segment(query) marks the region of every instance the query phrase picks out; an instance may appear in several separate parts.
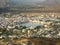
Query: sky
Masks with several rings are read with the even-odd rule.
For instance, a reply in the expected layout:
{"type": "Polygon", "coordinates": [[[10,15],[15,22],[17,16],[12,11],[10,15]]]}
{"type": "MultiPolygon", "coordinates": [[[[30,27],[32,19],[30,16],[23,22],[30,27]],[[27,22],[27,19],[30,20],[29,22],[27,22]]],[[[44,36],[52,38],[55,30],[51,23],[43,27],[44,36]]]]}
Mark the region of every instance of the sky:
{"type": "Polygon", "coordinates": [[[14,3],[21,4],[30,4],[38,2],[41,3],[47,0],[10,0],[14,3]]]}
{"type": "Polygon", "coordinates": [[[13,0],[11,1],[22,2],[42,2],[47,0],[13,0]]]}
{"type": "Polygon", "coordinates": [[[55,4],[60,3],[60,0],[12,0],[12,2],[19,3],[20,4],[24,4],[22,3],[26,4],[30,4],[35,3],[33,4],[37,3],[41,3],[43,5],[44,4],[48,5],[51,4],[55,4]]]}
{"type": "Polygon", "coordinates": [[[60,4],[60,0],[13,0],[11,1],[15,3],[19,6],[26,6],[24,5],[33,6],[37,6],[35,7],[41,6],[45,6],[43,7],[47,6],[45,7],[50,6],[51,6],[55,5],[60,4]]]}
{"type": "MultiPolygon", "coordinates": [[[[8,2],[9,1],[10,2],[11,1],[12,6],[19,6],[19,7],[28,5],[29,6],[38,6],[39,5],[44,6],[48,6],[53,5],[51,6],[58,4],[60,4],[60,0],[5,0],[8,2]]],[[[0,0],[1,3],[3,0],[0,0]]]]}

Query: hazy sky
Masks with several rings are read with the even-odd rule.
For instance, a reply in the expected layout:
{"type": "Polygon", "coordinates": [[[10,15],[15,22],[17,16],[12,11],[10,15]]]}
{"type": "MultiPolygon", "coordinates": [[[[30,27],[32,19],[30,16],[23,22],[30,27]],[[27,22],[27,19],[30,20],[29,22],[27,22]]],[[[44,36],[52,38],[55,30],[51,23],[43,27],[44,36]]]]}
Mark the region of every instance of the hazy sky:
{"type": "Polygon", "coordinates": [[[13,8],[14,6],[17,7],[25,7],[23,6],[28,7],[32,6],[31,7],[33,6],[34,7],[47,6],[45,7],[50,6],[58,5],[59,4],[60,6],[60,0],[4,0],[0,0],[0,7],[6,5],[10,4],[13,8]],[[3,2],[5,1],[6,3],[3,2]]]}
{"type": "Polygon", "coordinates": [[[60,0],[13,0],[11,1],[18,3],[16,2],[21,3],[45,3],[49,4],[60,3],[60,0]]]}
{"type": "Polygon", "coordinates": [[[25,2],[42,2],[46,0],[11,0],[14,1],[25,2]]]}
{"type": "Polygon", "coordinates": [[[12,0],[12,1],[17,3],[17,2],[21,4],[22,3],[33,3],[40,2],[40,3],[45,1],[47,0],[12,0]]]}
{"type": "MultiPolygon", "coordinates": [[[[10,2],[11,1],[11,3],[14,7],[15,3],[17,7],[17,4],[19,6],[23,6],[28,5],[32,6],[37,5],[35,6],[40,5],[46,6],[47,5],[48,6],[56,4],[60,4],[60,0],[6,0],[8,2],[9,1],[10,2]]],[[[0,0],[1,3],[3,0],[0,0]]]]}

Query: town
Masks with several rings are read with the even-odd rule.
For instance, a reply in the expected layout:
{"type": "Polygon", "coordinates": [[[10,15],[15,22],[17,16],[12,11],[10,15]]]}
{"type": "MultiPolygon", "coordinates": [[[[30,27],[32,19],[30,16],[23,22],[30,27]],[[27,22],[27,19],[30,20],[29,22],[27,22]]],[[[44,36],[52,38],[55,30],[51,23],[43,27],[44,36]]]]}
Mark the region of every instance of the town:
{"type": "MultiPolygon", "coordinates": [[[[55,38],[53,39],[59,39],[60,37],[60,17],[59,13],[25,13],[13,14],[13,15],[10,13],[5,13],[4,15],[6,16],[0,16],[0,38],[1,42],[0,40],[1,44],[1,45],[5,45],[3,44],[8,45],[6,44],[10,45],[8,44],[12,45],[14,45],[10,43],[12,42],[8,42],[11,40],[25,38],[35,38],[33,39],[38,38],[53,38],[51,39],[55,38]],[[5,43],[3,42],[5,39],[5,43]],[[12,16],[11,17],[11,15],[12,15],[12,16]],[[31,16],[28,16],[29,15],[31,16]]],[[[20,45],[26,45],[28,44],[20,43],[19,44],[20,45]]],[[[15,45],[18,45],[18,42],[17,44],[15,45]]],[[[2,14],[1,13],[1,15],[2,15],[2,14]]],[[[26,41],[26,43],[27,43],[27,42],[26,41]]],[[[33,44],[32,43],[32,45],[33,45],[33,44]]],[[[35,45],[35,44],[34,43],[34,45],[35,45]]]]}

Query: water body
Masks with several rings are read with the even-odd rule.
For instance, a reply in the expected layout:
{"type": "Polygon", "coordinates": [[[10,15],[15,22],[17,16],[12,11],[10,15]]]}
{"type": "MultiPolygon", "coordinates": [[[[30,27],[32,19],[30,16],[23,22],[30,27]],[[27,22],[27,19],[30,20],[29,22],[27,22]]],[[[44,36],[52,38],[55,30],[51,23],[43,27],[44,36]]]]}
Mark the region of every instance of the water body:
{"type": "Polygon", "coordinates": [[[21,22],[17,22],[13,25],[19,25],[28,27],[32,27],[41,26],[41,24],[39,23],[27,22],[19,23],[21,22]]]}
{"type": "Polygon", "coordinates": [[[20,24],[23,26],[29,27],[33,26],[32,27],[40,26],[42,24],[38,23],[27,22],[27,23],[20,24]]]}

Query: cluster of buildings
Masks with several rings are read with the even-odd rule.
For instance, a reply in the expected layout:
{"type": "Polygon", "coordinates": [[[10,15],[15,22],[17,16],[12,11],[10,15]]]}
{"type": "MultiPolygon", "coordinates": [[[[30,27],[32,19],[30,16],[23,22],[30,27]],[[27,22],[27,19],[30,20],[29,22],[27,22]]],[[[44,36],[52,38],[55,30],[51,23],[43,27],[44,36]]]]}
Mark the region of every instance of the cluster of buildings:
{"type": "MultiPolygon", "coordinates": [[[[15,33],[16,32],[17,34],[19,34],[19,35],[24,37],[25,36],[25,37],[48,37],[51,38],[51,37],[56,37],[56,38],[59,38],[60,37],[60,31],[59,32],[60,28],[58,26],[60,26],[60,17],[53,14],[52,15],[44,15],[43,14],[38,16],[31,16],[30,18],[29,16],[24,16],[20,14],[20,15],[17,14],[17,15],[13,15],[12,17],[9,17],[9,18],[8,17],[0,17],[0,28],[6,28],[6,30],[11,31],[12,30],[12,32],[14,32],[15,33]],[[26,25],[23,26],[23,25],[20,25],[25,23],[36,23],[41,25],[37,25],[36,27],[34,24],[31,24],[35,26],[28,26],[27,28],[26,25]],[[57,37],[55,33],[58,32],[57,37]],[[20,31],[22,35],[20,35],[20,31]],[[54,26],[56,26],[55,28],[54,26]],[[53,29],[56,28],[56,29],[53,29]],[[33,33],[33,32],[35,32],[33,33]],[[52,35],[52,34],[54,34],[52,35]],[[58,28],[57,27],[58,27],[58,28]],[[17,28],[17,29],[16,29],[17,28]],[[27,32],[27,33],[26,32],[27,32]],[[54,35],[55,35],[55,36],[54,35]]],[[[11,37],[10,35],[9,37],[11,37]]],[[[27,24],[30,25],[30,24],[27,24]]],[[[15,35],[13,37],[15,36],[16,37],[15,35]]],[[[14,34],[12,33],[12,34],[14,34]]],[[[1,32],[0,32],[1,33],[1,32]]]]}
{"type": "MultiPolygon", "coordinates": [[[[13,43],[8,41],[10,41],[10,40],[14,41],[14,39],[21,39],[22,37],[25,38],[43,38],[41,37],[50,38],[58,38],[56,39],[60,38],[60,16],[58,16],[54,14],[49,15],[45,14],[41,14],[37,16],[28,16],[20,14],[15,14],[11,16],[10,17],[10,13],[8,13],[6,17],[2,16],[0,16],[0,39],[2,39],[2,41],[0,41],[1,42],[3,42],[3,40],[9,40],[6,42],[5,43],[9,45],[13,45],[13,43]],[[29,26],[27,26],[28,23],[29,26]],[[31,23],[31,24],[30,25],[30,23],[31,23]],[[38,24],[40,25],[37,25],[38,24]],[[35,26],[32,26],[33,25],[35,26]]],[[[24,43],[21,44],[24,45],[24,43]]],[[[37,14],[36,13],[36,15],[37,15],[37,14]]],[[[26,42],[26,41],[25,40],[25,42],[26,42]]],[[[17,45],[18,45],[18,44],[17,43],[17,45]]]]}

